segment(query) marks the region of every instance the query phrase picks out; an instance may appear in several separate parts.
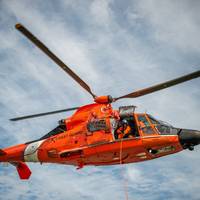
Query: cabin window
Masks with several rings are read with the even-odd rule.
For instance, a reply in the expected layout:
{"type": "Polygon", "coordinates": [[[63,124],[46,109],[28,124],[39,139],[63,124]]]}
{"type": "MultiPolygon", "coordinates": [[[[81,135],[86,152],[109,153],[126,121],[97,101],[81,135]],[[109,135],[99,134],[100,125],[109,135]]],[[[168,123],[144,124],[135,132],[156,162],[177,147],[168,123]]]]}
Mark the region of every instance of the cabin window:
{"type": "Polygon", "coordinates": [[[88,131],[91,132],[103,130],[108,131],[108,127],[109,128],[106,123],[106,120],[102,119],[96,119],[98,120],[93,120],[88,123],[87,126],[88,131]]]}

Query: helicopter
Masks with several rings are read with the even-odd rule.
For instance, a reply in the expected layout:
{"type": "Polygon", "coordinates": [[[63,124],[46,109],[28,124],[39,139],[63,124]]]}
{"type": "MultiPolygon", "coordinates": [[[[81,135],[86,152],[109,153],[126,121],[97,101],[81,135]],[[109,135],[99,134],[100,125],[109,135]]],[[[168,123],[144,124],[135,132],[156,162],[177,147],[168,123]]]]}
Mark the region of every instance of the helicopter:
{"type": "Polygon", "coordinates": [[[105,96],[97,96],[91,89],[88,84],[84,81],[37,38],[24,26],[18,23],[14,27],[25,36],[60,67],[85,90],[91,95],[94,100],[92,104],[48,112],[18,117],[10,119],[12,121],[22,120],[64,112],[76,110],[73,115],[65,119],[60,120],[57,127],[45,135],[38,139],[2,149],[0,149],[0,162],[9,163],[16,167],[20,179],[29,179],[32,173],[26,162],[50,163],[72,165],[80,169],[86,166],[97,166],[125,164],[150,160],[176,153],[185,149],[194,150],[194,146],[200,144],[200,131],[187,129],[177,128],[167,123],[157,119],[151,115],[146,113],[139,113],[135,112],[136,106],[122,106],[116,110],[112,108],[112,103],[125,98],[137,98],[196,78],[200,77],[200,70],[194,72],[171,80],[118,97],[113,97],[109,95],[105,96]],[[129,133],[123,136],[123,126],[129,127],[129,133]],[[118,132],[122,127],[122,135],[120,138],[118,132]]]}

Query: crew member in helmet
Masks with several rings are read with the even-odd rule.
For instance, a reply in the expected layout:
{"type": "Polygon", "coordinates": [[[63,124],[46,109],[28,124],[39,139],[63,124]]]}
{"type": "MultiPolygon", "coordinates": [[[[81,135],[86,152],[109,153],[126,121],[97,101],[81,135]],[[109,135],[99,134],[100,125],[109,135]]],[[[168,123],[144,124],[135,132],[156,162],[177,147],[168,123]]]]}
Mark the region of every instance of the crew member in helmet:
{"type": "Polygon", "coordinates": [[[116,138],[119,139],[133,137],[131,134],[131,128],[127,120],[125,119],[123,119],[119,124],[119,126],[117,130],[116,131],[116,138]]]}

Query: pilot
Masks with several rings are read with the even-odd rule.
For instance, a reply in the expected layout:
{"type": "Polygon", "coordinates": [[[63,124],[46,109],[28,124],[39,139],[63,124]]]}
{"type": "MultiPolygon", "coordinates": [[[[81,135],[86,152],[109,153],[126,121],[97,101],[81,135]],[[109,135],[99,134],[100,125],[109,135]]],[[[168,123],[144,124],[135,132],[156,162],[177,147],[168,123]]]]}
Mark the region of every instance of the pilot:
{"type": "Polygon", "coordinates": [[[127,120],[125,119],[123,119],[120,124],[117,130],[116,131],[116,135],[117,139],[128,138],[133,137],[131,134],[131,128],[127,120]]]}

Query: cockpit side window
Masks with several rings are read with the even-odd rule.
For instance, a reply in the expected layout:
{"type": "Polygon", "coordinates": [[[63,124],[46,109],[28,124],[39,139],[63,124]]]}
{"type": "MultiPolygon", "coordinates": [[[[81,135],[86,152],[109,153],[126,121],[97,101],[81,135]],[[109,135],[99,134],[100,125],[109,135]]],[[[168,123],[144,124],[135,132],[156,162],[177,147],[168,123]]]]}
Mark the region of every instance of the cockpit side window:
{"type": "Polygon", "coordinates": [[[138,118],[139,121],[142,126],[146,125],[144,126],[150,126],[150,125],[147,119],[146,120],[146,116],[142,115],[139,115],[138,118]]]}
{"type": "Polygon", "coordinates": [[[138,119],[139,125],[140,130],[142,130],[143,134],[148,135],[155,134],[155,132],[147,119],[145,115],[141,114],[143,115],[138,115],[138,119]]]}
{"type": "Polygon", "coordinates": [[[157,125],[155,124],[159,124],[159,121],[155,119],[155,118],[150,115],[148,115],[149,119],[150,120],[152,124],[157,125]]]}

